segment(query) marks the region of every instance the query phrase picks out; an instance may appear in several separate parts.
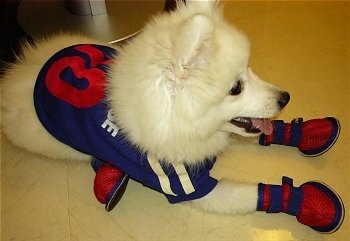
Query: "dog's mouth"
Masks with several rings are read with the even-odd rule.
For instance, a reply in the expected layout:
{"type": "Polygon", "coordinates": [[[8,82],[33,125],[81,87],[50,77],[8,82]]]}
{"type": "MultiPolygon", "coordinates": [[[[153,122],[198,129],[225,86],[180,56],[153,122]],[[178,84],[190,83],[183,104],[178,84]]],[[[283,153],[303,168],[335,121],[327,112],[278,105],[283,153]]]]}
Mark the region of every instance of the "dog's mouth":
{"type": "Polygon", "coordinates": [[[273,126],[271,120],[263,118],[252,118],[242,117],[238,117],[233,119],[232,120],[231,118],[230,123],[240,128],[244,128],[247,133],[264,133],[265,135],[269,135],[271,134],[273,130],[273,126]]]}

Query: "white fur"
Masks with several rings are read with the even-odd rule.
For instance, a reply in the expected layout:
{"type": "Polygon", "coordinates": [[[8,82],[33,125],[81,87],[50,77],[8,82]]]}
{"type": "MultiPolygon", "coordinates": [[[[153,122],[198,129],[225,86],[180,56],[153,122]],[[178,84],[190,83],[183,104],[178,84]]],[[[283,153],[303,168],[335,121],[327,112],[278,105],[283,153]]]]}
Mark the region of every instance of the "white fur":
{"type": "MultiPolygon", "coordinates": [[[[188,3],[188,7],[180,6],[180,10],[168,15],[161,15],[157,17],[147,25],[143,33],[122,51],[118,58],[118,63],[112,68],[109,85],[109,98],[119,126],[126,130],[128,136],[136,145],[151,153],[159,159],[163,159],[173,162],[184,162],[197,163],[206,157],[216,155],[229,145],[231,137],[229,133],[221,130],[227,130],[228,121],[235,117],[270,117],[277,114],[280,110],[277,104],[279,90],[260,80],[248,68],[249,44],[245,36],[223,20],[222,9],[215,3],[197,2],[199,3],[188,3]],[[229,96],[228,92],[235,82],[235,78],[240,75],[245,79],[246,90],[240,96],[229,96]],[[251,96],[256,96],[255,101],[251,96]]],[[[230,130],[242,134],[247,134],[241,130],[230,125],[230,130]]]]}
{"type": "MultiPolygon", "coordinates": [[[[199,1],[180,5],[178,11],[159,15],[149,22],[141,33],[119,53],[116,63],[111,68],[108,79],[107,96],[118,126],[123,129],[129,139],[139,147],[159,159],[165,160],[171,163],[186,162],[192,165],[199,165],[205,158],[217,155],[231,144],[232,132],[245,136],[252,135],[228,122],[234,117],[253,117],[268,118],[277,114],[281,110],[277,103],[281,90],[260,80],[248,67],[249,43],[245,36],[224,20],[221,7],[215,2],[205,2],[199,1]],[[229,90],[237,83],[237,78],[241,79],[244,85],[242,93],[238,95],[229,95],[229,90]]],[[[69,35],[61,34],[37,43],[35,47],[25,44],[23,50],[23,55],[16,64],[11,66],[3,77],[2,90],[2,117],[3,131],[12,142],[28,150],[54,158],[88,160],[89,157],[74,150],[59,142],[48,134],[38,121],[32,102],[33,87],[38,73],[43,65],[54,53],[67,46],[84,43],[101,43],[95,40],[69,35]]],[[[256,210],[257,194],[257,185],[220,181],[217,187],[208,196],[193,202],[207,210],[224,213],[244,213],[256,210]]]]}

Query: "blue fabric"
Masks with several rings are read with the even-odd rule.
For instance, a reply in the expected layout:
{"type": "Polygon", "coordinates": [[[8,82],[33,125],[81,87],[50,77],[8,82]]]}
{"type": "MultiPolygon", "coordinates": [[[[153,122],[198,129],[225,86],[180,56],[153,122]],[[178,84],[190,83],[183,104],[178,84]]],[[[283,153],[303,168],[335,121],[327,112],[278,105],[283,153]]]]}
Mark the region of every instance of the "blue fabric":
{"type": "Polygon", "coordinates": [[[303,198],[303,193],[301,188],[293,187],[293,179],[284,176],[282,180],[283,183],[285,183],[289,184],[291,189],[290,192],[290,196],[289,203],[287,209],[285,213],[295,216],[298,214],[302,204],[303,198]]]}
{"type": "Polygon", "coordinates": [[[294,119],[291,124],[291,128],[290,139],[288,145],[291,146],[298,147],[300,144],[302,139],[302,135],[303,119],[301,118],[297,119],[294,119]]]}
{"type": "Polygon", "coordinates": [[[263,210],[263,206],[265,198],[264,191],[265,184],[261,183],[259,183],[258,186],[258,198],[257,207],[257,211],[261,211],[263,210]]]}
{"type": "Polygon", "coordinates": [[[113,116],[105,102],[104,88],[106,79],[104,74],[108,69],[108,63],[115,60],[117,54],[116,50],[106,46],[94,45],[76,45],[64,49],[55,54],[43,67],[38,76],[34,91],[34,103],[38,117],[45,128],[58,140],[79,151],[90,155],[101,161],[109,162],[136,180],[149,187],[165,194],[170,203],[175,203],[200,198],[209,193],[217,185],[217,180],[211,177],[209,173],[216,158],[207,159],[203,166],[192,169],[184,164],[183,169],[186,173],[178,173],[179,168],[159,162],[162,171],[156,173],[153,166],[151,167],[147,153],[142,153],[128,141],[123,133],[113,122],[113,116]],[[160,180],[168,182],[171,188],[171,193],[167,192],[160,180]],[[194,190],[185,188],[192,185],[194,190]],[[190,179],[190,184],[184,181],[190,179]]]}
{"type": "Polygon", "coordinates": [[[91,163],[91,165],[94,171],[97,173],[100,167],[101,168],[105,163],[105,162],[95,158],[92,158],[91,163]]]}
{"type": "Polygon", "coordinates": [[[274,133],[274,137],[272,143],[277,144],[282,144],[284,143],[285,131],[285,125],[283,121],[281,120],[275,120],[274,123],[274,129],[275,127],[274,133]]]}
{"type": "Polygon", "coordinates": [[[270,185],[270,206],[268,210],[267,209],[267,213],[277,213],[282,211],[283,197],[282,189],[280,185],[270,185]]]}

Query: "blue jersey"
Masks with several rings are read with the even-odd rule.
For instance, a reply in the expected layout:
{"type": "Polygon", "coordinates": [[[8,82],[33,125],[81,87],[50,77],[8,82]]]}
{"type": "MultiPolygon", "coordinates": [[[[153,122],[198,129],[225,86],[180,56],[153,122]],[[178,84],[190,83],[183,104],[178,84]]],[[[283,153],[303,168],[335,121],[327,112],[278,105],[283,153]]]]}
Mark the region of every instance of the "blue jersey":
{"type": "Polygon", "coordinates": [[[178,164],[170,165],[156,159],[147,153],[140,152],[138,148],[129,142],[124,134],[114,123],[113,116],[105,102],[106,73],[110,62],[116,61],[117,53],[115,49],[106,46],[85,44],[72,46],[61,50],[48,60],[39,73],[34,90],[34,104],[39,119],[50,134],[60,141],[79,151],[90,155],[101,161],[109,162],[134,179],[149,187],[165,194],[170,203],[174,203],[201,198],[210,192],[217,185],[217,180],[211,177],[209,172],[213,165],[214,159],[208,160],[199,168],[191,168],[185,164],[178,164]]]}

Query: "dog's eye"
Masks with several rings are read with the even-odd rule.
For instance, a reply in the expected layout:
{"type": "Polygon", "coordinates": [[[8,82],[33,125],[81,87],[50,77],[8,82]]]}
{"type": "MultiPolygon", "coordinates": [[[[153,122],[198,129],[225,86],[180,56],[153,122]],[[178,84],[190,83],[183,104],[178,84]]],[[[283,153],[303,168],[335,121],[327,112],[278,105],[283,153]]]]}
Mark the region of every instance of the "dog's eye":
{"type": "Polygon", "coordinates": [[[230,95],[236,95],[240,94],[243,88],[243,85],[241,80],[239,80],[235,83],[237,84],[231,88],[229,92],[230,95]]]}

